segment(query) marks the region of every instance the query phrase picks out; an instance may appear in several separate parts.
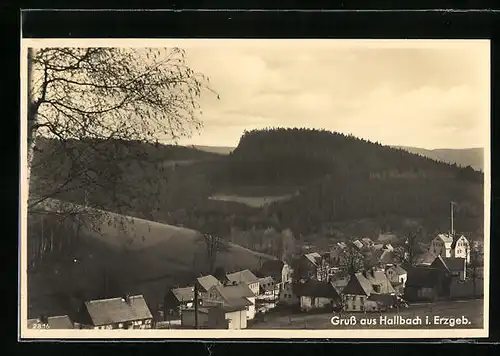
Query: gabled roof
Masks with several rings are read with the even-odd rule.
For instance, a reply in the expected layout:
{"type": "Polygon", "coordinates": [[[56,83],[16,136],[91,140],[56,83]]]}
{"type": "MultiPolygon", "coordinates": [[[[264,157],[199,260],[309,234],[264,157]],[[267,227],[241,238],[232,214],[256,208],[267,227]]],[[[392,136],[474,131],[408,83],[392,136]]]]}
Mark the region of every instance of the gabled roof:
{"type": "Polygon", "coordinates": [[[370,271],[365,273],[361,272],[352,275],[347,285],[342,291],[343,294],[360,295],[364,295],[368,296],[374,293],[387,294],[396,293],[393,287],[383,271],[370,271]],[[374,285],[380,286],[379,291],[375,292],[374,285]]]}
{"type": "Polygon", "coordinates": [[[450,243],[449,244],[453,243],[453,236],[452,236],[449,234],[438,234],[438,236],[437,237],[441,239],[446,244],[450,243]]]}
{"type": "Polygon", "coordinates": [[[307,282],[299,284],[297,286],[296,294],[299,296],[322,297],[327,298],[336,299],[340,298],[337,290],[333,284],[328,282],[323,282],[312,280],[308,280],[307,282]]]}
{"type": "Polygon", "coordinates": [[[364,295],[369,296],[373,291],[371,284],[365,276],[361,273],[356,273],[352,275],[347,284],[342,290],[342,294],[359,295],[364,295]]]}
{"type": "Polygon", "coordinates": [[[464,235],[461,235],[455,234],[453,238],[453,241],[451,245],[451,248],[455,248],[458,241],[459,240],[463,237],[465,239],[466,239],[464,235]]]}
{"type": "Polygon", "coordinates": [[[251,284],[257,282],[258,282],[259,278],[254,275],[250,270],[246,269],[244,270],[228,274],[227,277],[228,280],[234,282],[242,282],[247,284],[251,284]]]}
{"type": "Polygon", "coordinates": [[[84,303],[88,313],[94,326],[106,325],[123,322],[140,320],[151,319],[152,315],[145,300],[142,295],[137,295],[128,297],[128,301],[124,298],[116,298],[88,301],[84,303]]]}
{"type": "Polygon", "coordinates": [[[304,254],[304,257],[312,263],[312,264],[317,265],[318,265],[320,260],[321,260],[321,256],[320,254],[316,252],[314,252],[310,253],[304,254]]]}
{"type": "MultiPolygon", "coordinates": [[[[49,329],[73,329],[74,327],[73,323],[67,314],[62,316],[52,316],[47,318],[47,321],[49,329]]],[[[34,319],[29,319],[27,323],[27,328],[31,329],[37,324],[41,324],[41,318],[38,318],[34,319]]]]}
{"type": "Polygon", "coordinates": [[[176,299],[180,302],[189,302],[194,301],[194,287],[184,287],[182,288],[178,288],[172,289],[172,293],[176,299]]]}
{"type": "Polygon", "coordinates": [[[421,254],[422,255],[417,256],[416,261],[415,261],[417,265],[430,265],[435,260],[436,256],[432,253],[429,251],[427,251],[421,254]]]}
{"type": "Polygon", "coordinates": [[[198,284],[206,291],[207,291],[211,288],[216,285],[221,284],[221,282],[211,275],[206,275],[208,276],[204,276],[197,278],[197,280],[198,284]]]}
{"type": "Polygon", "coordinates": [[[241,310],[248,306],[254,305],[251,301],[246,298],[250,297],[254,297],[254,294],[245,283],[239,283],[237,284],[228,285],[222,286],[223,285],[218,285],[214,287],[217,290],[224,301],[226,306],[230,306],[231,308],[237,308],[233,310],[241,310]]]}
{"type": "Polygon", "coordinates": [[[432,263],[431,267],[437,267],[439,263],[440,264],[450,272],[456,272],[465,270],[466,262],[465,258],[446,258],[441,256],[437,256],[434,262],[432,263]]]}
{"type": "Polygon", "coordinates": [[[439,285],[440,281],[443,276],[443,271],[437,268],[418,266],[416,267],[408,268],[408,276],[406,286],[417,287],[417,288],[424,287],[435,287],[439,285]]]}
{"type": "Polygon", "coordinates": [[[395,291],[392,285],[385,274],[384,271],[369,271],[362,275],[368,279],[368,280],[372,286],[376,285],[380,286],[380,290],[376,293],[386,294],[395,293],[395,291]]]}

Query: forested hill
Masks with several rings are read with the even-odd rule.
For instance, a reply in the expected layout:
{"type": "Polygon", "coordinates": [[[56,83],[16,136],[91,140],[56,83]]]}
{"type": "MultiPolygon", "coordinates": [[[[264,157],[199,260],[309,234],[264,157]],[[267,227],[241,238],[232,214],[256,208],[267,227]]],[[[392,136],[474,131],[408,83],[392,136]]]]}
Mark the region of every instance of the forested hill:
{"type": "Polygon", "coordinates": [[[482,173],[475,171],[470,167],[462,168],[454,164],[448,164],[410,153],[405,150],[390,147],[334,132],[305,129],[282,129],[246,131],[241,138],[238,146],[230,155],[226,177],[236,184],[278,184],[301,185],[322,177],[328,174],[346,179],[355,179],[375,177],[402,176],[409,178],[455,178],[461,180],[483,182],[482,173]]]}
{"type": "Polygon", "coordinates": [[[290,186],[290,192],[297,191],[301,192],[287,201],[276,202],[269,207],[268,212],[275,215],[283,226],[292,227],[295,231],[310,232],[329,222],[395,216],[416,218],[431,221],[436,228],[446,228],[449,224],[449,201],[459,202],[456,224],[465,230],[474,231],[481,229],[483,212],[483,174],[469,167],[463,168],[453,164],[443,163],[405,151],[334,132],[305,129],[270,129],[245,132],[238,146],[228,158],[225,172],[220,173],[219,180],[234,186],[290,186]]]}

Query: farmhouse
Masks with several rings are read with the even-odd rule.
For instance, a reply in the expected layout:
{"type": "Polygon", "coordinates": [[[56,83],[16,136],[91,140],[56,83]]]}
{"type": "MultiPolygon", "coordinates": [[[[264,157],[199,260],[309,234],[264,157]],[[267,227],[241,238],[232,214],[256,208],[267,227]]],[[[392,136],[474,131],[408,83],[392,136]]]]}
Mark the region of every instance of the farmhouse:
{"type": "Polygon", "coordinates": [[[422,266],[415,266],[417,267],[408,268],[408,275],[404,293],[405,299],[409,301],[433,301],[439,299],[447,298],[449,295],[449,288],[451,280],[451,275],[447,271],[442,269],[422,266]]]}
{"type": "Polygon", "coordinates": [[[85,329],[150,329],[152,326],[152,315],[145,300],[142,295],[136,295],[134,296],[126,296],[122,298],[114,298],[88,301],[84,302],[78,313],[77,322],[85,329]]]}
{"type": "Polygon", "coordinates": [[[303,283],[299,283],[297,286],[297,296],[299,296],[300,310],[307,311],[314,309],[319,309],[328,308],[330,312],[340,301],[340,295],[332,283],[310,280],[303,283]]]}
{"type": "Polygon", "coordinates": [[[228,274],[227,276],[227,280],[231,282],[245,283],[248,286],[255,296],[259,295],[260,290],[259,287],[259,278],[254,275],[250,270],[246,269],[247,270],[244,270],[228,274]]]}
{"type": "Polygon", "coordinates": [[[395,291],[390,282],[383,271],[372,269],[371,271],[361,272],[353,274],[350,278],[349,281],[342,291],[343,302],[345,311],[365,311],[365,303],[372,294],[391,295],[395,295],[395,291]]]}
{"type": "Polygon", "coordinates": [[[297,289],[298,283],[293,282],[295,283],[289,283],[285,284],[280,292],[279,299],[279,303],[285,305],[291,306],[298,305],[300,302],[299,296],[295,293],[297,293],[297,289]]]}
{"type": "Polygon", "coordinates": [[[207,294],[208,292],[213,286],[222,284],[218,279],[211,275],[207,275],[207,276],[198,277],[196,281],[198,284],[199,288],[200,298],[203,299],[207,298],[207,294]]]}
{"type": "Polygon", "coordinates": [[[202,301],[203,306],[217,305],[221,305],[224,307],[233,308],[234,312],[239,311],[245,311],[245,318],[250,320],[255,317],[255,295],[245,283],[233,282],[229,282],[224,285],[216,285],[211,288],[208,293],[208,298],[202,301]],[[243,309],[236,309],[241,308],[243,309]]]}
{"type": "Polygon", "coordinates": [[[408,275],[406,270],[404,269],[399,265],[394,265],[396,266],[391,266],[386,269],[385,272],[387,277],[396,291],[396,293],[400,295],[404,294],[405,283],[406,283],[408,275]]]}
{"type": "Polygon", "coordinates": [[[463,281],[466,279],[466,258],[448,258],[438,255],[435,259],[431,266],[431,267],[436,268],[443,269],[452,276],[452,279],[457,279],[463,281]]]}
{"type": "Polygon", "coordinates": [[[166,318],[168,316],[173,317],[179,317],[181,314],[183,309],[191,308],[193,306],[194,298],[194,287],[186,287],[182,288],[176,288],[172,289],[165,295],[164,302],[164,314],[166,318]]]}
{"type": "Polygon", "coordinates": [[[259,271],[259,275],[262,277],[271,277],[280,290],[284,284],[291,282],[292,278],[292,271],[289,265],[283,261],[279,260],[266,260],[262,265],[259,271]]]}

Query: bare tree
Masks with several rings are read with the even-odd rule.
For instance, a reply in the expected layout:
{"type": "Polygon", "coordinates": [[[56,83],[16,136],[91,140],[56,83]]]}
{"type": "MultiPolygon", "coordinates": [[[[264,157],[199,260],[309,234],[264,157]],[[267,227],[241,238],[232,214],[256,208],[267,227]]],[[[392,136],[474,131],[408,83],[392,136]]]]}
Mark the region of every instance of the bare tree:
{"type": "MultiPolygon", "coordinates": [[[[104,218],[103,210],[109,209],[110,203],[115,207],[126,206],[140,206],[143,201],[154,211],[153,198],[160,196],[151,186],[159,172],[153,161],[161,158],[152,154],[160,141],[169,140],[173,142],[201,128],[202,124],[198,117],[201,113],[198,100],[205,88],[210,91],[208,78],[192,70],[187,64],[184,51],[177,48],[145,49],[123,48],[69,48],[30,48],[28,52],[28,112],[27,123],[29,212],[50,210],[56,200],[65,200],[80,203],[64,205],[69,216],[86,215],[81,221],[88,223],[104,218]],[[127,179],[124,171],[136,171],[136,176],[127,179]]],[[[58,206],[56,210],[61,216],[65,213],[63,206],[58,206]]]]}
{"type": "Polygon", "coordinates": [[[395,253],[402,262],[405,262],[411,265],[414,265],[419,254],[422,252],[420,247],[421,235],[421,230],[419,229],[416,231],[409,231],[405,237],[404,244],[395,248],[394,251],[395,253]]]}
{"type": "Polygon", "coordinates": [[[227,251],[229,248],[227,242],[222,239],[218,236],[214,234],[209,233],[205,233],[199,236],[198,242],[199,241],[205,244],[206,252],[208,272],[210,274],[214,273],[215,268],[217,261],[217,256],[219,252],[227,251]]]}
{"type": "Polygon", "coordinates": [[[347,276],[350,276],[360,271],[364,268],[364,258],[363,256],[356,247],[349,245],[342,251],[340,258],[340,264],[342,273],[347,276]]]}

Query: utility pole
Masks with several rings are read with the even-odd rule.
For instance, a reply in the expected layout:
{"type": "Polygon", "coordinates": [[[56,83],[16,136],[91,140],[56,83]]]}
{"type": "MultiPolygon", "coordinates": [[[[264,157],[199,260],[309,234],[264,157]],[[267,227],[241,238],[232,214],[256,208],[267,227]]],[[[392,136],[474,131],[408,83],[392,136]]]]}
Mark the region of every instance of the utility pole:
{"type": "Polygon", "coordinates": [[[454,207],[456,204],[455,202],[451,201],[450,208],[451,206],[451,232],[450,232],[453,237],[454,235],[454,207]]]}
{"type": "Polygon", "coordinates": [[[194,286],[194,301],[195,319],[195,329],[198,329],[198,282],[196,279],[194,286]]]}

